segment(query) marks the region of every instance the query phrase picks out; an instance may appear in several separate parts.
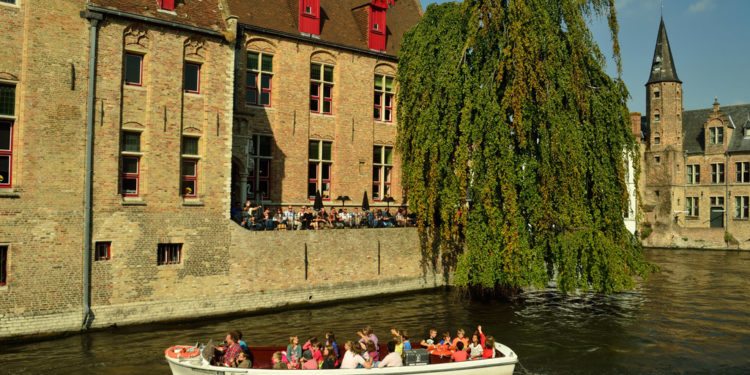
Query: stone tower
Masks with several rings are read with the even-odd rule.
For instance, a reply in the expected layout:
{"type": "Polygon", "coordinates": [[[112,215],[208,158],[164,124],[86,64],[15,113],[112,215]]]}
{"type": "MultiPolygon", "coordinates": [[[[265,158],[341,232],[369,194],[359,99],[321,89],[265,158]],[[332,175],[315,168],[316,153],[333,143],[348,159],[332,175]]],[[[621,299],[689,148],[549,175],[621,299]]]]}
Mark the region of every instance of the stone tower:
{"type": "MultiPolygon", "coordinates": [[[[647,145],[644,160],[647,184],[644,193],[644,204],[652,208],[653,217],[647,218],[653,223],[671,225],[676,210],[684,204],[684,198],[673,188],[684,183],[684,169],[682,114],[683,110],[682,99],[682,83],[678,78],[663,18],[660,22],[649,78],[646,84],[646,121],[649,127],[647,145]]],[[[647,212],[649,207],[645,207],[647,212]]]]}

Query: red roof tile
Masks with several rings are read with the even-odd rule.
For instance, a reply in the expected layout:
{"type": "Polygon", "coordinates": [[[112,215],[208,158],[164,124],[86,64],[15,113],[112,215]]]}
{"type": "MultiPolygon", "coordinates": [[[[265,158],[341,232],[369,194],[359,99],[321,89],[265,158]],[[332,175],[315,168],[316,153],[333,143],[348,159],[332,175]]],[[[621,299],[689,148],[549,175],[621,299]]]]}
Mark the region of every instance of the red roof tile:
{"type": "Polygon", "coordinates": [[[172,12],[159,11],[158,0],[90,0],[89,5],[110,9],[182,24],[217,31],[222,31],[226,29],[225,21],[220,6],[220,0],[186,0],[178,1],[176,9],[172,12]]]}

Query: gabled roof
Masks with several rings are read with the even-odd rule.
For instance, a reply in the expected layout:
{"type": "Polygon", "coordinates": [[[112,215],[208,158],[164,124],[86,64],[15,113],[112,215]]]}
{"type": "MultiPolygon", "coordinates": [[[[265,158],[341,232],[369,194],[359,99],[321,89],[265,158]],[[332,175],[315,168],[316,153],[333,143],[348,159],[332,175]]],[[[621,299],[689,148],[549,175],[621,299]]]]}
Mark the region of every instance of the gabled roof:
{"type": "Polygon", "coordinates": [[[132,14],[180,24],[216,31],[222,31],[226,29],[225,21],[220,6],[220,0],[186,0],[179,2],[177,6],[173,12],[159,11],[158,0],[89,0],[88,5],[132,14]]]}
{"type": "Polygon", "coordinates": [[[677,75],[664,21],[662,17],[660,23],[656,43],[648,84],[659,82],[677,82],[681,83],[677,75]]]}
{"type": "MultiPolygon", "coordinates": [[[[703,153],[705,149],[705,143],[704,124],[713,112],[713,108],[705,108],[696,110],[684,111],[682,116],[683,126],[683,149],[689,153],[703,153]]],[[[728,152],[745,152],[750,151],[750,138],[744,138],[744,127],[741,126],[734,130],[732,138],[729,141],[728,152]]],[[[741,119],[747,118],[750,114],[750,104],[745,104],[741,105],[725,106],[720,108],[721,113],[729,117],[729,119],[735,123],[742,123],[741,119]]],[[[750,126],[749,122],[747,126],[750,126]]]]}
{"type": "MultiPolygon", "coordinates": [[[[367,39],[368,21],[364,6],[371,2],[366,0],[320,0],[321,30],[320,41],[362,50],[369,51],[367,39]]],[[[238,23],[277,32],[291,36],[302,37],[298,29],[298,0],[228,0],[230,14],[240,17],[238,23]]],[[[387,35],[386,54],[394,56],[398,54],[404,34],[421,19],[421,4],[416,0],[399,0],[387,10],[387,35]]],[[[319,39],[309,37],[304,37],[314,43],[319,39]]]]}

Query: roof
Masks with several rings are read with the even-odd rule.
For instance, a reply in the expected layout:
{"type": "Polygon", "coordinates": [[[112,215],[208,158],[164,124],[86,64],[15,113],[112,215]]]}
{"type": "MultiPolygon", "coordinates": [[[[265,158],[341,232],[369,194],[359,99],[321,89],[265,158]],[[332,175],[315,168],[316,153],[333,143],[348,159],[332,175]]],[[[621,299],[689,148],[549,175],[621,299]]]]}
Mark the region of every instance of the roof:
{"type": "MultiPolygon", "coordinates": [[[[705,108],[696,110],[684,111],[682,116],[683,122],[683,149],[689,153],[703,153],[705,149],[705,143],[704,124],[713,112],[713,108],[705,108]]],[[[724,106],[720,108],[720,112],[728,117],[730,121],[736,124],[743,124],[733,131],[732,139],[729,140],[728,152],[746,152],[750,151],[750,138],[744,138],[744,126],[750,127],[750,104],[741,104],[743,105],[724,106]]]]}
{"type": "MultiPolygon", "coordinates": [[[[320,0],[321,30],[320,41],[326,42],[362,50],[369,51],[367,36],[368,24],[364,6],[371,2],[366,0],[320,0]]],[[[230,13],[238,17],[241,24],[257,27],[295,36],[303,37],[298,30],[298,0],[228,0],[230,13]]],[[[394,56],[398,54],[404,34],[421,19],[421,6],[418,0],[399,0],[387,10],[387,41],[385,53],[394,56]]],[[[308,38],[314,42],[318,38],[308,38]]]]}
{"type": "Polygon", "coordinates": [[[175,12],[159,11],[159,6],[157,0],[89,0],[88,5],[137,15],[199,28],[207,29],[217,31],[222,31],[226,29],[225,21],[220,6],[220,0],[187,0],[179,1],[174,11],[175,12]]]}
{"type": "Polygon", "coordinates": [[[660,82],[681,82],[677,75],[666,29],[663,18],[662,18],[660,22],[656,43],[648,84],[660,82]]]}

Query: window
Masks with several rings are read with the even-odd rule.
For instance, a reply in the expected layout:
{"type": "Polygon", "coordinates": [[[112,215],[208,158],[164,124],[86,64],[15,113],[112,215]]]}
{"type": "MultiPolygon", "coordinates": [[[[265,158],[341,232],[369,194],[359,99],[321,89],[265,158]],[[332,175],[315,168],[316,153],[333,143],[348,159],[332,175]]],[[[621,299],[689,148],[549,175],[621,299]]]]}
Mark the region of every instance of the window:
{"type": "Polygon", "coordinates": [[[711,207],[723,207],[724,205],[724,197],[718,196],[714,196],[710,197],[710,203],[711,207]]]}
{"type": "Polygon", "coordinates": [[[308,185],[308,198],[314,199],[317,191],[320,191],[322,198],[328,200],[331,196],[332,159],[332,141],[309,140],[308,185]]]}
{"type": "Polygon", "coordinates": [[[657,111],[655,111],[654,116],[654,122],[659,122],[660,120],[660,113],[657,109],[657,111]]]}
{"type": "Polygon", "coordinates": [[[373,173],[372,194],[373,200],[381,200],[390,196],[391,190],[391,179],[393,167],[393,148],[388,146],[381,146],[377,145],[374,146],[373,159],[373,173]]]}
{"type": "Polygon", "coordinates": [[[698,217],[699,215],[699,198],[697,197],[686,197],[686,211],[687,211],[686,215],[692,217],[698,217]]]}
{"type": "Polygon", "coordinates": [[[139,195],[140,165],[140,133],[126,131],[122,133],[122,147],[121,158],[122,162],[121,171],[121,195],[133,197],[139,195]]]}
{"type": "Polygon", "coordinates": [[[330,65],[315,63],[311,63],[311,70],[310,97],[310,110],[315,113],[332,114],[332,96],[334,76],[334,67],[330,65]]]}
{"type": "Polygon", "coordinates": [[[15,85],[4,84],[0,84],[0,115],[8,116],[13,117],[15,110],[15,85]]]}
{"type": "Polygon", "coordinates": [[[659,98],[660,96],[660,92],[657,88],[656,90],[654,90],[653,94],[654,98],[659,98]]]}
{"type": "Polygon", "coordinates": [[[143,60],[143,55],[132,53],[125,53],[125,84],[129,85],[142,86],[143,60]]]}
{"type": "Polygon", "coordinates": [[[182,182],[181,191],[183,196],[189,198],[198,196],[198,162],[200,157],[199,154],[199,137],[184,136],[182,139],[182,166],[182,182]]]}
{"type": "Polygon", "coordinates": [[[197,63],[184,63],[184,91],[190,93],[200,93],[200,79],[201,65],[197,63]]]}
{"type": "Polygon", "coordinates": [[[660,133],[656,132],[658,133],[655,133],[654,138],[654,144],[658,144],[662,143],[660,141],[660,133]]]}
{"type": "Polygon", "coordinates": [[[699,184],[700,182],[700,165],[687,165],[687,183],[690,184],[699,184]]]}
{"type": "Polygon", "coordinates": [[[95,261],[103,261],[111,259],[111,242],[95,242],[95,261]]]}
{"type": "Polygon", "coordinates": [[[259,135],[254,135],[248,142],[248,160],[247,193],[247,199],[254,199],[270,200],[271,169],[272,157],[272,147],[273,139],[271,136],[259,135]]]}
{"type": "Polygon", "coordinates": [[[8,188],[12,186],[12,167],[13,145],[13,130],[14,122],[12,119],[15,115],[15,85],[0,84],[0,116],[7,117],[0,119],[0,188],[8,188]]]}
{"type": "Polygon", "coordinates": [[[158,244],[157,249],[157,265],[162,265],[181,264],[181,256],[182,244],[158,244]]]}
{"type": "Polygon", "coordinates": [[[252,51],[247,52],[246,96],[246,104],[252,105],[271,106],[271,96],[273,72],[273,55],[252,51]]]}
{"type": "Polygon", "coordinates": [[[661,159],[660,156],[656,156],[655,155],[654,160],[656,164],[660,164],[661,159]]]}
{"type": "Polygon", "coordinates": [[[389,76],[379,75],[375,75],[374,94],[374,119],[379,121],[390,122],[392,121],[392,114],[394,94],[393,93],[393,86],[394,78],[389,76]]]}
{"type": "Polygon", "coordinates": [[[735,196],[735,219],[748,219],[750,212],[749,213],[750,201],[750,196],[735,196]]]}
{"type": "Polygon", "coordinates": [[[725,181],[725,165],[722,163],[713,163],[715,164],[711,164],[711,180],[713,184],[717,184],[724,183],[725,181]]]}
{"type": "Polygon", "coordinates": [[[713,127],[709,128],[709,143],[712,144],[723,144],[724,132],[724,128],[722,127],[713,127]]]}
{"type": "Polygon", "coordinates": [[[0,286],[4,286],[7,284],[8,274],[8,245],[0,246],[0,286]]]}
{"type": "Polygon", "coordinates": [[[750,183],[750,162],[735,162],[736,172],[736,182],[743,183],[750,183]]]}

